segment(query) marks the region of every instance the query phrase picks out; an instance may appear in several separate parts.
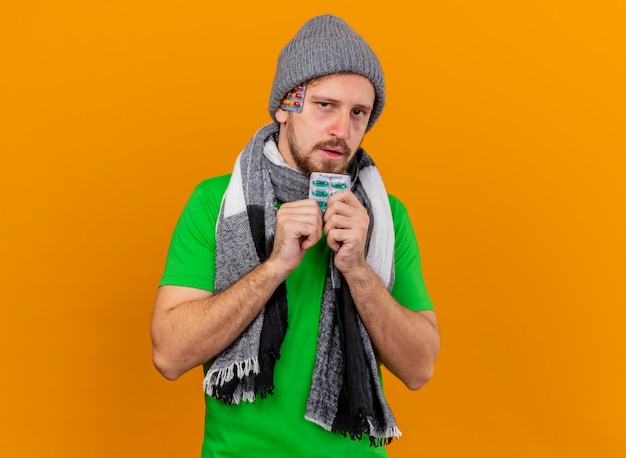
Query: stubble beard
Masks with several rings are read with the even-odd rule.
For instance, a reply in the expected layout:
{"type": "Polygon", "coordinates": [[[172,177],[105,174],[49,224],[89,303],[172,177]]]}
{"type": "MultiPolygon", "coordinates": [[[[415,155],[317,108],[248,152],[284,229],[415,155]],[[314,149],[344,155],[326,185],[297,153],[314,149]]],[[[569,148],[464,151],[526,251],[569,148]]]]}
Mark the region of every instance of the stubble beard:
{"type": "Polygon", "coordinates": [[[342,139],[336,139],[323,141],[315,144],[307,154],[303,153],[301,148],[298,144],[294,130],[289,122],[286,131],[287,143],[294,161],[297,169],[304,175],[308,177],[314,172],[333,173],[340,174],[345,172],[349,164],[338,163],[337,161],[322,159],[316,163],[311,160],[312,154],[315,150],[323,149],[327,147],[342,147],[344,155],[351,156],[351,151],[346,142],[342,139]]]}

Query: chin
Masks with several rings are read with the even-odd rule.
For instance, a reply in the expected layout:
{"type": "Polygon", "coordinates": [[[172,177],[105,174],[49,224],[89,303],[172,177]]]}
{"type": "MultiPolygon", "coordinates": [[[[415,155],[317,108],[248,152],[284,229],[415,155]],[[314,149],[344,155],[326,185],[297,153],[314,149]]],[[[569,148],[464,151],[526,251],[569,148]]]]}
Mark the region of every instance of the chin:
{"type": "Polygon", "coordinates": [[[297,169],[305,176],[309,177],[312,172],[330,173],[339,174],[343,174],[347,169],[348,164],[342,162],[326,160],[315,162],[305,162],[297,164],[297,169]]]}
{"type": "Polygon", "coordinates": [[[315,170],[325,173],[343,174],[345,171],[347,167],[345,164],[340,164],[332,162],[327,162],[320,165],[320,170],[315,170]]]}

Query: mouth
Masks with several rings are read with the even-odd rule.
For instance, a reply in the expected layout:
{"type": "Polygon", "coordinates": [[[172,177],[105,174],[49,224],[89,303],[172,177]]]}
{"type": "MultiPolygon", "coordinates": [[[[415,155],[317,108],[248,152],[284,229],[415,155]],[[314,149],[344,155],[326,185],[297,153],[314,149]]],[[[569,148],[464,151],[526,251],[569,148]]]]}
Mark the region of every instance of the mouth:
{"type": "Polygon", "coordinates": [[[345,155],[345,152],[343,148],[339,146],[325,146],[327,147],[320,148],[320,150],[327,158],[334,159],[339,159],[345,155]]]}

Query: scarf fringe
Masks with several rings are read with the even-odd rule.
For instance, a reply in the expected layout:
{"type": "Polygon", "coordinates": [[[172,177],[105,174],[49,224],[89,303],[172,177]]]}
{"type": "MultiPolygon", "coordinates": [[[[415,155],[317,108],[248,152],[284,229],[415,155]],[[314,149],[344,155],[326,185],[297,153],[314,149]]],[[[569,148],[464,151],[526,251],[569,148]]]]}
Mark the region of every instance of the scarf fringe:
{"type": "Polygon", "coordinates": [[[396,439],[401,438],[402,434],[398,427],[394,425],[386,428],[382,433],[379,429],[377,432],[369,420],[368,421],[370,429],[370,441],[374,440],[379,441],[385,441],[382,443],[377,444],[380,445],[386,445],[390,443],[394,438],[396,439]]]}
{"type": "MultiPolygon", "coordinates": [[[[259,374],[260,368],[258,356],[253,357],[240,361],[234,361],[231,365],[217,369],[210,368],[203,381],[203,388],[205,393],[210,396],[216,395],[216,389],[236,378],[241,379],[252,374],[259,374]]],[[[250,392],[241,392],[241,398],[237,397],[231,401],[237,405],[241,400],[251,402],[255,401],[255,396],[254,391],[250,392]]]]}
{"type": "Polygon", "coordinates": [[[395,439],[399,439],[402,435],[402,433],[396,425],[388,427],[383,430],[375,428],[368,418],[367,422],[369,429],[365,428],[360,432],[351,432],[343,430],[333,430],[332,425],[328,424],[319,418],[314,418],[313,416],[306,414],[305,417],[306,420],[316,424],[327,431],[342,435],[344,437],[349,437],[353,440],[362,440],[363,435],[367,435],[369,439],[371,447],[379,447],[388,445],[395,439]]]}

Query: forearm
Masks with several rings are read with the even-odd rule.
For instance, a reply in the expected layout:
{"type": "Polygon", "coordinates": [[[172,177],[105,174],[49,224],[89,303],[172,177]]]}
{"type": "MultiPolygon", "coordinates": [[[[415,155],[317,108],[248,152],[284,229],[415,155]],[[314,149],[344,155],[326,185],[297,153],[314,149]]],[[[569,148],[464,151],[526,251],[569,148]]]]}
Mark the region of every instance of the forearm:
{"type": "Polygon", "coordinates": [[[180,301],[180,288],[163,286],[158,293],[152,324],[153,356],[155,366],[167,379],[175,379],[192,368],[211,360],[239,336],[258,314],[267,302],[276,288],[287,277],[284,272],[276,268],[275,264],[269,261],[260,265],[226,290],[216,295],[207,292],[207,297],[180,301]]]}
{"type": "Polygon", "coordinates": [[[276,289],[300,263],[307,249],[314,245],[321,238],[322,220],[318,205],[314,199],[283,203],[277,214],[273,249],[269,258],[226,290],[216,295],[206,291],[187,289],[179,287],[162,287],[156,300],[152,329],[154,364],[167,379],[175,379],[187,370],[212,359],[236,339],[260,312],[276,289]]]}
{"type": "Polygon", "coordinates": [[[344,274],[359,314],[369,334],[379,360],[411,389],[420,389],[432,376],[434,363],[439,351],[439,337],[436,320],[433,312],[415,312],[401,305],[391,296],[378,276],[366,265],[344,274]]]}

